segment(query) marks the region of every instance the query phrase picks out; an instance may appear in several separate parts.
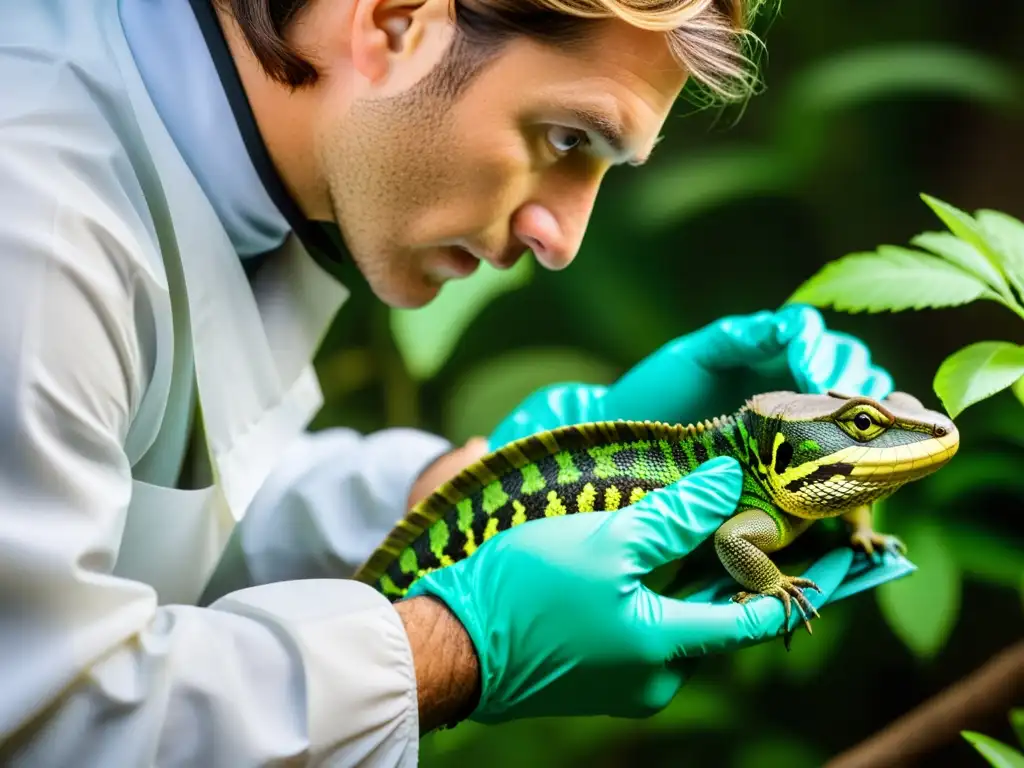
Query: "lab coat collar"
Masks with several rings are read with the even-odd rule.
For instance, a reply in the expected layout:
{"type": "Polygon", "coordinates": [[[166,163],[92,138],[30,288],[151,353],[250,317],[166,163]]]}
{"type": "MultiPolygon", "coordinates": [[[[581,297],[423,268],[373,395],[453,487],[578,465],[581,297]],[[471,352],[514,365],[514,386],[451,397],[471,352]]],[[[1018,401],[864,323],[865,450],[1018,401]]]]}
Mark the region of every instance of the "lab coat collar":
{"type": "Polygon", "coordinates": [[[120,3],[120,17],[135,60],[151,97],[169,132],[215,209],[240,256],[248,260],[278,248],[291,230],[289,223],[273,203],[251,160],[217,71],[192,8],[180,0],[134,0],[120,3]]]}
{"type": "Polygon", "coordinates": [[[249,279],[218,216],[173,141],[150,98],[133,59],[115,10],[108,18],[111,43],[143,142],[134,160],[151,179],[146,196],[156,219],[156,231],[171,292],[185,299],[203,431],[216,485],[234,519],[241,519],[258,489],[277,461],[282,447],[303,431],[322,404],[322,396],[311,360],[330,323],[350,293],[340,281],[330,279],[293,233],[249,279]]]}
{"type": "Polygon", "coordinates": [[[252,162],[269,195],[305,248],[324,270],[340,280],[342,266],[350,260],[339,229],[335,224],[308,220],[286,188],[271,159],[258,127],[224,34],[210,0],[189,0],[208,47],[252,162]]]}

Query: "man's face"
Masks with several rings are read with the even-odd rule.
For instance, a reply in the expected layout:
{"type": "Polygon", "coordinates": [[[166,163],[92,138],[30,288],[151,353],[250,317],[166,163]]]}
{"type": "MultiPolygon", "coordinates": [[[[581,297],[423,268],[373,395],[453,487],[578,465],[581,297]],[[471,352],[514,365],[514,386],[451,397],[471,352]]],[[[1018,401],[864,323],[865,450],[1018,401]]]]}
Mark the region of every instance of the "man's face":
{"type": "Polygon", "coordinates": [[[450,102],[412,90],[385,98],[368,91],[320,121],[316,148],[335,213],[354,259],[376,294],[391,306],[419,307],[433,299],[445,281],[469,276],[484,260],[500,270],[511,266],[529,249],[547,269],[564,269],[578,252],[602,177],[612,165],[643,162],[652,149],[672,105],[685,83],[685,74],[671,56],[663,35],[635,29],[615,20],[599,25],[583,49],[555,50],[522,38],[512,42],[450,102]]]}

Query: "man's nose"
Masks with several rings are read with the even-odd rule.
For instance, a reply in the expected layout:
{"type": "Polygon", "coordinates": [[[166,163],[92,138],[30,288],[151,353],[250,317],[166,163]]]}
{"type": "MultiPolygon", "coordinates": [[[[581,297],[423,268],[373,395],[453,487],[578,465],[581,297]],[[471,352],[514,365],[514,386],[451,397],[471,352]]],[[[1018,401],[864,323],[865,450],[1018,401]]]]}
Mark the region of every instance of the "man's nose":
{"type": "Polygon", "coordinates": [[[532,251],[539,262],[549,270],[561,270],[570,265],[580,248],[594,203],[594,194],[587,194],[584,199],[577,197],[572,206],[564,205],[558,207],[537,202],[531,202],[524,205],[516,212],[512,223],[513,235],[532,251]]]}

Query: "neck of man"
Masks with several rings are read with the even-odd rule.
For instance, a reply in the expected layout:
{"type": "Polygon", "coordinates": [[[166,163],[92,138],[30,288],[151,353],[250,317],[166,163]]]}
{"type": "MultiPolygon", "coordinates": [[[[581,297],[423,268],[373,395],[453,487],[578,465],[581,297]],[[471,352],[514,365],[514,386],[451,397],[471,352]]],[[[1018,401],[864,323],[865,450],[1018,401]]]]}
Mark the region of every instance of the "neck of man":
{"type": "Polygon", "coordinates": [[[316,159],[299,143],[312,134],[308,120],[309,96],[294,96],[278,85],[271,101],[267,100],[270,83],[251,56],[231,21],[219,18],[211,0],[152,0],[121,5],[122,25],[145,85],[174,142],[213,206],[239,255],[244,258],[264,254],[279,246],[293,232],[323,268],[336,276],[347,256],[341,234],[333,223],[315,219],[327,219],[307,186],[283,177],[278,168],[292,168],[291,179],[306,177],[306,167],[316,159]],[[262,109],[287,109],[288,119],[258,122],[252,100],[257,98],[262,109]]]}
{"type": "Polygon", "coordinates": [[[223,7],[213,4],[225,40],[264,144],[276,168],[280,169],[284,184],[306,217],[316,220],[330,220],[333,215],[326,186],[321,179],[312,140],[316,116],[316,92],[310,88],[291,89],[268,76],[248,45],[236,21],[223,7]]]}

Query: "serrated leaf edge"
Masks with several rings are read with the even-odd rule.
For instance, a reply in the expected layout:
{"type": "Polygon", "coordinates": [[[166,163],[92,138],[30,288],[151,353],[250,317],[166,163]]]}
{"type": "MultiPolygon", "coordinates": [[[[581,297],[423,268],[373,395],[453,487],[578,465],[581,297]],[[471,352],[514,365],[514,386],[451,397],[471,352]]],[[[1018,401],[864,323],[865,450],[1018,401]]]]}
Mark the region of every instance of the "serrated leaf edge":
{"type": "Polygon", "coordinates": [[[804,303],[818,307],[831,306],[838,310],[853,314],[864,312],[875,314],[883,312],[899,312],[913,310],[951,308],[965,305],[980,300],[990,300],[1005,304],[1004,300],[990,288],[987,282],[956,264],[929,252],[894,245],[884,244],[871,251],[852,252],[828,262],[803,282],[784,303],[804,303]],[[896,307],[874,304],[855,303],[848,296],[840,295],[827,301],[811,298],[814,292],[821,291],[823,285],[828,286],[837,270],[851,267],[849,262],[864,259],[886,259],[886,251],[903,253],[942,265],[966,279],[977,283],[978,293],[973,296],[954,301],[920,301],[901,307],[896,307]]]}
{"type": "MultiPolygon", "coordinates": [[[[1007,273],[1004,255],[989,242],[987,234],[974,216],[945,201],[922,192],[921,198],[954,235],[974,246],[1003,278],[1013,280],[1014,275],[1007,273]]],[[[1008,292],[1003,301],[1020,315],[1024,310],[1018,303],[1013,294],[1008,292]]]]}

